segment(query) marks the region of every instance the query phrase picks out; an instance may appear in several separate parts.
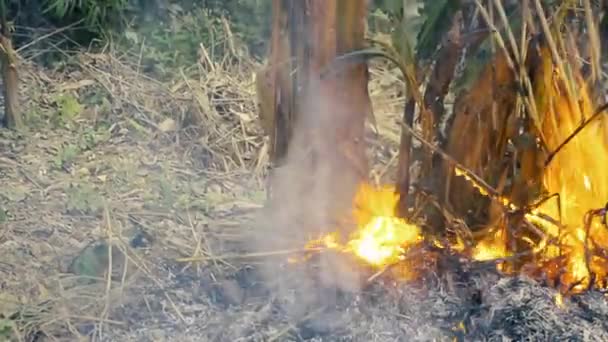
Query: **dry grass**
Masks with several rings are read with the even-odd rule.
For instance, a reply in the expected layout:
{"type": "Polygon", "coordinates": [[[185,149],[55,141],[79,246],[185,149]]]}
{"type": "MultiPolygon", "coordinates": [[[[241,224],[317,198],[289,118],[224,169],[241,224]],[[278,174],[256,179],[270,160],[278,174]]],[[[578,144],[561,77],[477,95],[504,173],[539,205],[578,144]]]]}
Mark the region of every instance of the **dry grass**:
{"type": "MultiPolygon", "coordinates": [[[[1,205],[8,215],[0,233],[0,252],[4,257],[2,264],[0,313],[6,318],[12,315],[19,329],[19,340],[31,340],[34,333],[71,339],[94,332],[101,336],[118,327],[125,327],[126,322],[113,319],[116,308],[130,301],[131,293],[151,283],[173,315],[182,321],[186,319],[167,292],[167,264],[174,264],[177,258],[201,255],[211,256],[239,252],[233,248],[246,227],[241,224],[253,209],[261,207],[264,197],[262,182],[265,170],[264,140],[256,123],[249,66],[215,66],[182,73],[181,79],[175,84],[164,84],[141,74],[135,59],[112,52],[95,54],[80,53],[61,72],[46,70],[24,63],[22,73],[25,77],[23,98],[27,98],[28,115],[36,128],[21,136],[2,130],[3,151],[0,160],[4,182],[1,205]],[[102,277],[109,267],[120,268],[117,279],[82,282],[72,273],[77,255],[95,275],[102,277]],[[104,252],[87,259],[88,247],[97,243],[120,253],[104,252]],[[115,259],[104,263],[94,258],[107,261],[109,254],[115,259]]],[[[220,275],[225,267],[236,268],[219,256],[211,263],[220,275]]]]}

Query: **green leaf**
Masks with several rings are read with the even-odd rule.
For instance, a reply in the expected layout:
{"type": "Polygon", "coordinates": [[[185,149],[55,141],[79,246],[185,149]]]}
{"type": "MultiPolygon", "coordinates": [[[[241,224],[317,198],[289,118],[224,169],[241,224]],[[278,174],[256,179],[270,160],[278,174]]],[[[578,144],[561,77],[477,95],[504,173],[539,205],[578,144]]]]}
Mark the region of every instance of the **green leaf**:
{"type": "Polygon", "coordinates": [[[396,17],[400,17],[403,12],[403,8],[404,2],[403,0],[379,0],[381,1],[376,1],[375,6],[377,8],[388,13],[391,16],[396,17]]]}
{"type": "Polygon", "coordinates": [[[68,166],[73,163],[81,151],[78,145],[71,144],[67,144],[62,147],[54,158],[53,161],[54,166],[58,169],[68,166]]]}
{"type": "Polygon", "coordinates": [[[78,116],[82,111],[83,107],[80,103],[76,97],[70,94],[60,94],[54,99],[58,107],[58,119],[64,122],[68,122],[72,120],[78,116]]]}
{"type": "Polygon", "coordinates": [[[415,36],[413,37],[408,33],[412,33],[409,26],[402,22],[397,27],[394,31],[392,37],[393,44],[400,55],[407,64],[413,64],[415,61],[415,57],[414,44],[415,36]]]}
{"type": "Polygon", "coordinates": [[[431,57],[444,35],[449,29],[451,25],[451,19],[460,7],[460,1],[454,0],[425,0],[420,14],[425,18],[424,22],[418,36],[418,43],[416,48],[417,54],[417,58],[424,59],[431,57]]]}

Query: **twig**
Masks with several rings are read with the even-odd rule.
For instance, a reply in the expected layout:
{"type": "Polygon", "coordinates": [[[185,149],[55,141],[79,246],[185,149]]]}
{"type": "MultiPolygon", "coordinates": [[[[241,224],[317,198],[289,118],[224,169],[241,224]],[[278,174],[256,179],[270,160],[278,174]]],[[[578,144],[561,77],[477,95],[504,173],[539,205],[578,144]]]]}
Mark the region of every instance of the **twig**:
{"type": "Polygon", "coordinates": [[[486,23],[491,31],[495,33],[495,37],[496,41],[501,49],[505,55],[506,60],[508,65],[511,70],[515,73],[517,72],[514,61],[512,60],[511,55],[508,49],[504,40],[500,34],[498,34],[498,29],[494,24],[488,12],[479,0],[475,0],[475,3],[486,23]]]}
{"type": "Polygon", "coordinates": [[[112,224],[112,218],[107,203],[104,203],[104,219],[106,224],[105,231],[107,235],[108,243],[107,254],[108,252],[108,259],[106,279],[105,292],[105,299],[103,308],[100,319],[100,323],[98,331],[99,337],[102,338],[103,336],[103,330],[105,321],[109,318],[110,300],[110,292],[112,285],[113,261],[113,246],[111,242],[113,239],[114,234],[112,224]]]}
{"type": "Polygon", "coordinates": [[[141,64],[143,58],[143,54],[145,45],[145,35],[144,37],[141,44],[140,51],[138,58],[136,71],[136,75],[139,76],[140,72],[141,64]]]}
{"type": "Polygon", "coordinates": [[[422,144],[434,152],[440,155],[453,166],[467,173],[467,177],[469,177],[480,185],[484,187],[483,191],[487,191],[491,195],[495,197],[499,196],[498,192],[495,190],[482,179],[473,172],[442,150],[426,140],[416,132],[408,125],[403,122],[402,121],[401,126],[406,130],[415,138],[422,144]]]}
{"type": "Polygon", "coordinates": [[[268,252],[264,252],[243,254],[233,254],[214,256],[189,257],[176,259],[176,262],[199,262],[217,260],[233,260],[238,259],[259,258],[288,255],[293,254],[312,252],[316,252],[324,250],[323,248],[312,248],[308,249],[298,249],[284,250],[268,252]]]}
{"type": "Polygon", "coordinates": [[[126,323],[121,321],[118,321],[110,319],[105,319],[97,317],[83,316],[79,315],[79,316],[72,315],[68,315],[61,318],[68,319],[75,319],[79,320],[90,321],[101,322],[113,325],[124,326],[126,325],[126,323]]]}
{"type": "Polygon", "coordinates": [[[585,16],[591,48],[591,54],[592,79],[596,81],[600,79],[601,71],[601,49],[600,38],[593,16],[590,0],[584,0],[585,16]]]}
{"type": "Polygon", "coordinates": [[[385,273],[400,262],[402,261],[398,261],[387,265],[375,273],[366,280],[366,283],[369,284],[373,282],[376,279],[385,273]]]}
{"type": "Polygon", "coordinates": [[[15,50],[18,53],[27,48],[39,42],[52,36],[63,32],[81,23],[86,19],[83,18],[71,24],[53,31],[44,35],[40,36],[28,43],[27,43],[15,50]]]}
{"type": "Polygon", "coordinates": [[[535,254],[533,250],[528,250],[526,251],[514,254],[510,256],[491,259],[487,260],[483,260],[475,261],[474,262],[481,266],[490,265],[494,265],[499,263],[506,262],[518,259],[525,256],[529,256],[535,254]]]}
{"type": "MultiPolygon", "coordinates": [[[[129,261],[133,263],[137,268],[137,269],[142,270],[145,275],[159,288],[181,322],[185,323],[186,319],[173,300],[169,295],[165,287],[160,280],[155,277],[148,267],[144,264],[143,260],[140,256],[135,253],[128,253],[132,255],[128,255],[125,253],[129,261]]],[[[120,237],[116,238],[124,243],[120,237]]]]}
{"type": "Polygon", "coordinates": [[[594,114],[592,114],[590,118],[585,121],[584,123],[579,126],[547,157],[544,167],[547,168],[551,162],[560,150],[567,144],[579,133],[587,126],[593,121],[599,117],[608,107],[608,103],[606,103],[597,108],[594,114]]]}
{"type": "MultiPolygon", "coordinates": [[[[552,54],[553,60],[557,66],[559,73],[565,80],[567,75],[565,67],[562,59],[558,52],[557,45],[552,35],[546,16],[540,0],[535,0],[534,2],[542,28],[546,38],[547,43],[552,54]]],[[[568,99],[573,99],[572,94],[575,89],[571,82],[566,82],[566,94],[568,99]]]]}
{"type": "MultiPolygon", "coordinates": [[[[488,12],[483,6],[479,0],[474,0],[481,15],[492,32],[496,32],[495,39],[505,56],[508,65],[515,75],[524,76],[522,80],[530,97],[524,97],[524,103],[533,119],[537,125],[540,123],[535,102],[530,100],[533,95],[533,91],[530,79],[525,72],[522,71],[524,57],[522,51],[522,57],[518,53],[519,50],[513,36],[513,34],[507,22],[505,22],[506,30],[507,30],[514,54],[518,61],[520,61],[517,66],[514,62],[504,40],[500,34],[498,34],[498,30],[492,21],[488,12]],[[517,67],[520,69],[518,73],[517,67]]],[[[506,20],[506,16],[500,2],[497,2],[498,10],[501,17],[505,16],[504,20],[506,20]]]]}

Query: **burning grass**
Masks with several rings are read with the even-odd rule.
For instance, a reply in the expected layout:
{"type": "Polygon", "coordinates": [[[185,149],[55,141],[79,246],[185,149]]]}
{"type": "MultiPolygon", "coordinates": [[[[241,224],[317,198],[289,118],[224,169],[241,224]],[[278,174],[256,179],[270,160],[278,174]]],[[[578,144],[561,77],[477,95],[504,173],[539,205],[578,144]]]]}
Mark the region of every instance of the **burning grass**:
{"type": "MultiPolygon", "coordinates": [[[[559,288],[562,294],[576,294],[595,288],[606,291],[608,284],[608,231],[605,202],[608,197],[608,185],[603,167],[608,161],[608,120],[592,101],[587,84],[579,73],[575,72],[573,77],[568,77],[558,70],[547,47],[539,48],[540,64],[536,69],[536,107],[540,114],[540,122],[532,131],[542,143],[549,156],[540,175],[543,191],[547,196],[534,199],[528,204],[519,208],[506,196],[493,189],[471,171],[444,154],[450,163],[454,163],[454,175],[464,179],[483,196],[490,198],[502,211],[498,218],[494,217],[478,237],[464,245],[465,236],[456,235],[447,243],[440,242],[436,237],[425,234],[420,226],[398,217],[396,211],[399,201],[398,190],[391,186],[374,187],[368,184],[361,184],[354,198],[350,235],[345,239],[336,232],[330,233],[308,243],[305,248],[327,248],[354,255],[363,263],[379,271],[404,260],[412,268],[404,272],[406,279],[419,278],[426,269],[407,260],[408,249],[425,241],[441,249],[460,252],[472,261],[495,261],[499,270],[509,274],[525,273],[559,288]]],[[[411,131],[420,141],[425,140],[411,131]]]]}
{"type": "MultiPolygon", "coordinates": [[[[603,208],[608,197],[608,182],[603,167],[608,161],[608,133],[606,129],[608,122],[603,115],[583,130],[561,149],[552,162],[543,172],[543,183],[549,194],[558,194],[557,201],[546,201],[537,209],[552,217],[561,218],[562,227],[545,225],[544,230],[548,238],[558,241],[557,245],[547,246],[540,257],[541,262],[546,262],[549,269],[556,259],[559,266],[565,268],[564,274],[559,275],[561,283],[572,288],[576,291],[581,291],[591,286],[605,288],[608,265],[606,254],[608,246],[608,227],[605,223],[605,213],[593,214],[599,208],[603,208]]],[[[565,88],[550,87],[547,96],[556,98],[555,102],[549,105],[542,126],[542,132],[549,149],[554,151],[583,122],[593,114],[594,109],[585,84],[578,78],[575,84],[579,96],[571,100],[558,94],[565,88]]],[[[558,78],[558,82],[564,84],[563,78],[558,78]]]]}
{"type": "MultiPolygon", "coordinates": [[[[518,242],[526,244],[530,262],[524,267],[559,287],[564,294],[582,292],[592,287],[605,289],[608,266],[608,228],[606,224],[602,202],[608,197],[608,189],[602,169],[608,155],[605,126],[606,122],[603,118],[591,124],[571,141],[545,170],[542,176],[544,186],[550,194],[556,194],[557,201],[545,200],[537,207],[525,213],[524,217],[540,231],[540,236],[521,235],[518,242]],[[594,147],[585,142],[598,141],[594,147]]],[[[381,269],[404,260],[409,249],[425,239],[421,227],[396,216],[395,209],[399,199],[395,188],[390,186],[374,187],[368,184],[361,184],[354,199],[352,216],[356,222],[351,234],[345,242],[337,233],[331,233],[305,245],[308,249],[328,248],[355,255],[363,262],[377,269],[381,269]]],[[[555,104],[545,116],[543,135],[551,138],[547,140],[549,149],[554,150],[587,118],[592,114],[592,106],[584,84],[580,84],[581,99],[575,103],[565,101],[563,96],[553,93],[555,104]],[[560,115],[560,122],[556,124],[556,112],[560,115]]],[[[509,221],[502,220],[491,228],[466,252],[473,261],[487,261],[509,258],[514,254],[509,248],[509,221]]],[[[456,241],[449,245],[448,249],[463,251],[462,240],[458,236],[456,241]]],[[[505,198],[499,198],[510,211],[518,209],[505,198]]],[[[488,195],[478,183],[467,177],[484,195],[488,195]]],[[[405,273],[409,279],[417,278],[413,269],[405,273]]],[[[501,262],[498,267],[502,270],[507,270],[501,262]]]]}
{"type": "Polygon", "coordinates": [[[394,209],[399,197],[391,187],[375,188],[368,184],[362,184],[357,192],[353,202],[354,209],[352,215],[354,219],[353,224],[355,228],[352,234],[345,239],[336,232],[331,233],[305,244],[307,249],[329,248],[345,253],[351,253],[363,262],[375,267],[383,267],[403,260],[403,255],[408,249],[422,240],[421,230],[418,226],[408,223],[403,219],[395,216],[394,209]]]}

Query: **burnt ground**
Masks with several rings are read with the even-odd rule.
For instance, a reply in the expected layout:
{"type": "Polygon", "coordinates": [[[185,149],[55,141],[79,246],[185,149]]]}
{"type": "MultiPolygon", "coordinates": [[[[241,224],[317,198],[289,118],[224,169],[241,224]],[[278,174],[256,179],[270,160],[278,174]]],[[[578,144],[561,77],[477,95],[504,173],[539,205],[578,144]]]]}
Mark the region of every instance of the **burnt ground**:
{"type": "MultiPolygon", "coordinates": [[[[2,181],[0,223],[0,340],[35,341],[342,341],[544,340],[608,341],[608,306],[603,294],[592,293],[565,299],[563,307],[555,306],[555,291],[529,279],[503,277],[487,267],[456,267],[441,275],[429,274],[423,283],[407,284],[380,277],[362,289],[349,291],[316,280],[323,271],[316,260],[299,266],[286,263],[288,254],[281,251],[256,252],[249,242],[256,229],[256,218],[265,201],[264,183],[267,147],[255,119],[250,67],[246,64],[190,73],[181,80],[166,84],[141,75],[135,66],[110,53],[105,55],[81,54],[56,70],[42,70],[26,63],[22,70],[23,86],[22,93],[30,129],[22,135],[0,129],[0,177],[2,181]]],[[[372,175],[386,181],[394,172],[398,137],[399,97],[388,89],[395,80],[376,69],[372,90],[380,134],[371,140],[376,166],[372,175]]]]}

